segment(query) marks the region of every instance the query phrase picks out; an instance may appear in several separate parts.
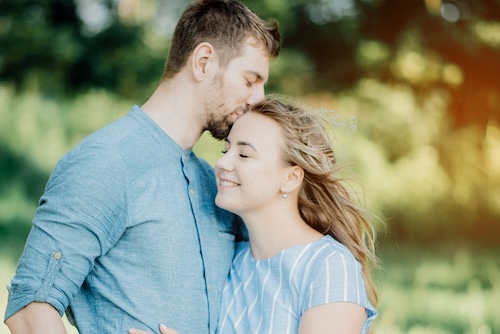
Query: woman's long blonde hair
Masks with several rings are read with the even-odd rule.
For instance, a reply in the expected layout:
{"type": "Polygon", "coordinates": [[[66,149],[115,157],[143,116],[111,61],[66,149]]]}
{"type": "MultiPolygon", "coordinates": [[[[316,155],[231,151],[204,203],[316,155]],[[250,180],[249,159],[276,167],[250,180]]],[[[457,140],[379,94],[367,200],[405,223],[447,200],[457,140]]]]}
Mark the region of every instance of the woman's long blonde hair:
{"type": "Polygon", "coordinates": [[[323,234],[329,234],[349,249],[362,266],[363,273],[369,300],[375,308],[378,304],[377,292],[371,276],[372,270],[376,267],[377,261],[375,253],[375,235],[373,227],[367,217],[369,213],[353,201],[350,194],[344,185],[345,181],[337,176],[339,169],[329,136],[319,116],[294,106],[280,102],[275,99],[268,98],[252,106],[249,112],[257,113],[270,118],[279,123],[283,130],[286,148],[283,153],[283,159],[291,164],[301,167],[304,171],[304,179],[299,194],[298,205],[301,216],[310,226],[323,234]]]}

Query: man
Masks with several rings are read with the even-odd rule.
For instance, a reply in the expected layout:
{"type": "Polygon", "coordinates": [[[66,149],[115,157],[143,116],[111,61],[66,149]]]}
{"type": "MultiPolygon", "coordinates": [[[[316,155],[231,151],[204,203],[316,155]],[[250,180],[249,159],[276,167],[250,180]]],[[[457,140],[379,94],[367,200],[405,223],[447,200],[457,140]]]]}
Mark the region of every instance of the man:
{"type": "Polygon", "coordinates": [[[276,23],[266,23],[237,0],[201,0],[188,6],[177,25],[163,77],[157,89],[142,107],[134,106],[126,116],[91,135],[59,161],[51,176],[40,202],[26,246],[15,276],[11,283],[5,321],[12,333],[66,333],[60,316],[65,312],[81,333],[126,333],[131,326],[154,332],[162,322],[182,333],[214,333],[217,324],[221,291],[231,263],[237,227],[232,215],[217,208],[214,203],[216,188],[212,168],[205,162],[197,158],[191,150],[206,129],[216,138],[225,138],[233,122],[246,111],[247,106],[262,99],[271,59],[279,55],[280,37],[276,23]]]}

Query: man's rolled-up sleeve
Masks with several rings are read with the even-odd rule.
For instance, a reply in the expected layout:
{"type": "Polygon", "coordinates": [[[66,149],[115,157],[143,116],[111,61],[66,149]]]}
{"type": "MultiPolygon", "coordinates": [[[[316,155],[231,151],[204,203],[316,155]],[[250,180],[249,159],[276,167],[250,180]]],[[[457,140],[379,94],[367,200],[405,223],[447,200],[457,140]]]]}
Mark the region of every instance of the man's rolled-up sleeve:
{"type": "Polygon", "coordinates": [[[7,319],[32,302],[46,302],[52,304],[62,315],[93,267],[95,259],[104,254],[113,246],[124,232],[127,222],[127,172],[124,161],[121,156],[110,149],[97,145],[88,145],[79,147],[62,158],[52,173],[34,218],[32,227],[15,275],[8,288],[9,294],[5,317],[7,319]]]}

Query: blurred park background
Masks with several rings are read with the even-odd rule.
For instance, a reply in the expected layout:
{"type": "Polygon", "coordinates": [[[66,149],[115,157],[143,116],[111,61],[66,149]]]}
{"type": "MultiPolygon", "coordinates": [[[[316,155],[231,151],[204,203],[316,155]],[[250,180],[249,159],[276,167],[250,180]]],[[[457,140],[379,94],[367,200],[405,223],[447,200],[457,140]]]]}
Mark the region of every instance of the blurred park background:
{"type": "MultiPolygon", "coordinates": [[[[500,334],[500,0],[243,0],[261,17],[278,19],[284,38],[282,55],[272,63],[267,92],[294,97],[314,110],[324,108],[334,126],[335,142],[341,160],[348,163],[349,178],[354,175],[363,187],[362,201],[385,223],[375,222],[379,237],[380,268],[377,272],[381,295],[380,314],[374,325],[378,333],[442,334],[447,333],[500,334]]],[[[189,0],[0,0],[0,285],[0,310],[3,316],[6,298],[6,286],[13,274],[31,224],[31,220],[47,180],[58,159],[91,132],[127,113],[132,104],[142,104],[158,84],[174,26],[189,0]]],[[[222,145],[204,135],[194,150],[213,164],[219,155],[222,145]]],[[[8,333],[6,325],[0,324],[0,334],[8,333]]]]}

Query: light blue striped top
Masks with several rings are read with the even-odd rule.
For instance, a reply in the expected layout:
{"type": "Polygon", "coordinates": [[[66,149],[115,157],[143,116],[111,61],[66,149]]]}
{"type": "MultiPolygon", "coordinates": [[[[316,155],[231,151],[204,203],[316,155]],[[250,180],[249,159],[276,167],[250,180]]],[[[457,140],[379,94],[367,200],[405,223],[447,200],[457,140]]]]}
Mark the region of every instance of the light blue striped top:
{"type": "Polygon", "coordinates": [[[368,300],[360,264],[346,247],[330,236],[326,236],[318,241],[286,249],[266,261],[253,259],[248,242],[238,243],[228,280],[223,292],[218,332],[222,334],[233,333],[298,333],[300,318],[305,311],[317,305],[335,302],[351,302],[362,305],[367,311],[367,316],[362,333],[367,333],[370,323],[377,315],[377,311],[368,300]]]}

